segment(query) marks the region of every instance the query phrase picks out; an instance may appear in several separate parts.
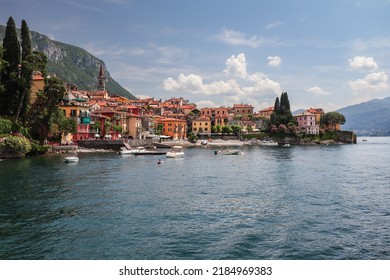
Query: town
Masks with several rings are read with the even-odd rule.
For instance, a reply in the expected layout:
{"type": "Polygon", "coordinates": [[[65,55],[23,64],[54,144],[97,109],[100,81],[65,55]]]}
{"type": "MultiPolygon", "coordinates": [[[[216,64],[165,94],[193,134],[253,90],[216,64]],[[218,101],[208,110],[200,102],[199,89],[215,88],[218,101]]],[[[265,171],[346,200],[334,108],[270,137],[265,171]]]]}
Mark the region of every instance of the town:
{"type": "MultiPolygon", "coordinates": [[[[117,140],[122,139],[136,139],[165,138],[175,140],[187,139],[189,134],[198,137],[209,137],[213,134],[223,133],[227,134],[236,132],[231,129],[239,126],[239,132],[243,134],[261,132],[269,129],[271,117],[275,107],[269,107],[254,113],[254,107],[249,104],[235,104],[231,107],[197,108],[196,104],[190,102],[182,97],[174,97],[165,101],[148,98],[132,100],[119,95],[111,94],[105,89],[105,77],[102,65],[97,76],[98,83],[95,91],[80,90],[74,85],[66,84],[66,94],[62,99],[59,106],[65,117],[76,121],[77,125],[76,131],[63,135],[61,144],[72,144],[80,140],[95,139],[117,140]]],[[[310,108],[294,117],[296,125],[295,129],[305,134],[317,136],[320,132],[320,121],[326,112],[320,108],[310,108]]],[[[42,90],[44,85],[43,78],[39,73],[35,73],[33,81],[32,103],[38,90],[42,90]]],[[[329,124],[324,129],[340,130],[340,123],[329,124]]]]}
{"type": "Polygon", "coordinates": [[[64,145],[76,145],[84,141],[98,140],[125,141],[147,139],[153,142],[168,140],[187,140],[191,143],[196,143],[200,139],[207,139],[264,140],[271,139],[280,144],[324,143],[337,142],[352,143],[357,142],[353,132],[340,133],[340,125],[345,124],[345,117],[337,112],[326,112],[321,108],[307,108],[293,116],[290,109],[290,102],[286,91],[276,98],[274,105],[256,112],[251,104],[238,103],[228,106],[197,108],[196,104],[182,97],[174,97],[164,101],[153,97],[131,99],[107,90],[105,70],[102,64],[96,65],[96,90],[79,89],[76,85],[60,79],[46,70],[47,58],[44,53],[33,51],[27,23],[22,20],[21,45],[18,40],[14,20],[10,17],[0,53],[4,62],[0,66],[3,68],[0,83],[0,156],[4,157],[8,154],[19,157],[29,153],[45,153],[53,146],[64,145]]]}

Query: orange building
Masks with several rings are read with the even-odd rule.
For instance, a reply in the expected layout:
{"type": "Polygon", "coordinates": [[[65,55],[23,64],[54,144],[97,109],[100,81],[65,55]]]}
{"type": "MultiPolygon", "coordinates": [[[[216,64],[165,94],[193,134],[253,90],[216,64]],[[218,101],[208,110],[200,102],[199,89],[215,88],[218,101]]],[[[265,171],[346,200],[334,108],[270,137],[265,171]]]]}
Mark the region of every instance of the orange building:
{"type": "Polygon", "coordinates": [[[172,139],[176,140],[180,140],[185,139],[187,132],[187,125],[185,120],[178,119],[172,118],[161,118],[155,121],[155,125],[157,132],[159,129],[159,125],[161,128],[161,134],[164,135],[172,137],[172,139]]]}
{"type": "Polygon", "coordinates": [[[221,106],[222,107],[208,108],[202,108],[201,111],[201,116],[205,117],[209,117],[211,121],[211,126],[217,125],[224,126],[228,124],[229,116],[229,109],[221,106]]]}
{"type": "Polygon", "coordinates": [[[246,104],[242,104],[243,103],[239,104],[234,104],[233,107],[234,112],[235,116],[240,115],[253,115],[253,111],[254,107],[252,105],[246,104]]]}
{"type": "Polygon", "coordinates": [[[274,112],[274,108],[273,106],[262,110],[260,110],[258,115],[265,118],[270,119],[271,114],[274,112]]]}
{"type": "Polygon", "coordinates": [[[32,104],[36,101],[37,97],[37,93],[40,91],[43,91],[44,87],[44,79],[41,73],[37,71],[34,71],[33,76],[33,81],[31,89],[30,104],[32,104]]]}

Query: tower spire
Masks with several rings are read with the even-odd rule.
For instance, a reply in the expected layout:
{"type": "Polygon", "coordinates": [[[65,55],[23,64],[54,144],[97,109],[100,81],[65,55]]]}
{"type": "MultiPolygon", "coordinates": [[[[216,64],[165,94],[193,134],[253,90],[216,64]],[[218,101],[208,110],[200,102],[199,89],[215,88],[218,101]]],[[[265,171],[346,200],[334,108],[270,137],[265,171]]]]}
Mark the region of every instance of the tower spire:
{"type": "Polygon", "coordinates": [[[101,64],[100,66],[98,79],[98,83],[97,90],[105,90],[105,77],[103,67],[101,64]]]}

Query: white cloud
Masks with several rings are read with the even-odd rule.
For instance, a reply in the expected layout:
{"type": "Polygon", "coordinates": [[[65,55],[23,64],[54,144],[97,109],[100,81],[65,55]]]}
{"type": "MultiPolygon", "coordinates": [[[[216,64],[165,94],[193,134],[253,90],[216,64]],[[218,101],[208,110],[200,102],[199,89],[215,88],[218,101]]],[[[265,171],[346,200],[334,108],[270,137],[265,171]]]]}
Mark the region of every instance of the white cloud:
{"type": "Polygon", "coordinates": [[[348,83],[352,91],[356,93],[357,92],[364,92],[366,93],[377,92],[388,89],[389,87],[388,82],[387,84],[388,79],[388,75],[384,72],[374,72],[370,74],[369,74],[363,79],[359,79],[355,81],[349,81],[348,83]]]}
{"type": "Polygon", "coordinates": [[[354,58],[350,59],[349,60],[349,64],[351,68],[355,69],[370,70],[374,70],[378,68],[378,66],[373,57],[355,56],[354,58]]]}
{"type": "Polygon", "coordinates": [[[269,24],[264,28],[267,30],[268,30],[284,25],[285,23],[281,21],[275,21],[277,22],[273,22],[269,24]]]}
{"type": "Polygon", "coordinates": [[[316,95],[327,95],[328,93],[321,88],[317,86],[313,87],[312,87],[307,90],[307,91],[316,95]]]}
{"type": "Polygon", "coordinates": [[[235,77],[239,77],[243,79],[247,78],[248,73],[247,75],[246,65],[247,67],[245,55],[242,53],[236,56],[232,55],[231,57],[227,59],[226,64],[226,68],[223,73],[226,73],[235,77]]]}
{"type": "Polygon", "coordinates": [[[261,73],[247,74],[246,61],[244,54],[239,54],[239,55],[228,58],[226,62],[226,68],[223,72],[229,76],[233,76],[234,77],[227,80],[214,81],[206,84],[201,76],[194,74],[185,75],[181,73],[176,79],[169,77],[163,83],[163,89],[167,91],[186,91],[190,93],[209,95],[219,95],[224,94],[239,100],[242,102],[250,98],[262,96],[273,97],[281,93],[281,88],[280,84],[268,78],[265,74],[261,73]],[[240,83],[234,78],[241,78],[240,83]]]}
{"type": "Polygon", "coordinates": [[[247,34],[237,31],[230,29],[223,29],[221,33],[215,36],[215,40],[216,39],[222,42],[230,45],[241,46],[247,46],[252,47],[254,48],[259,47],[271,42],[271,40],[257,37],[259,36],[254,36],[248,37],[247,34]]]}
{"type": "Polygon", "coordinates": [[[268,56],[268,65],[272,67],[277,67],[282,63],[282,59],[278,56],[268,56]]]}

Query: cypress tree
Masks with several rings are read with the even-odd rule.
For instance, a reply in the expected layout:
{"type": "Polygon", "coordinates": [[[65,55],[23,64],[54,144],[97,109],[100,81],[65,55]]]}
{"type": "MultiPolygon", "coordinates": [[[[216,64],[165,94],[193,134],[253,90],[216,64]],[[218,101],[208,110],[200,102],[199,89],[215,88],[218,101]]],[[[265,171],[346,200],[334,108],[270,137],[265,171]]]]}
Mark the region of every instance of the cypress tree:
{"type": "Polygon", "coordinates": [[[30,34],[29,29],[25,20],[22,20],[21,33],[21,39],[22,53],[21,60],[22,58],[21,74],[20,93],[18,110],[16,114],[16,121],[18,121],[20,115],[24,120],[25,119],[30,100],[30,95],[32,84],[32,76],[33,72],[32,59],[32,51],[30,34]]]}
{"type": "MultiPolygon", "coordinates": [[[[4,64],[4,60],[2,59],[3,55],[3,48],[1,44],[0,46],[0,101],[1,103],[1,99],[3,91],[4,90],[2,81],[1,76],[2,71],[3,73],[4,64]]],[[[1,112],[0,114],[1,116],[1,112]]]]}
{"type": "Polygon", "coordinates": [[[274,104],[274,111],[276,114],[279,110],[280,103],[279,102],[279,97],[277,97],[274,104]]]}
{"type": "Polygon", "coordinates": [[[7,23],[5,32],[5,36],[3,40],[3,58],[5,62],[4,70],[1,75],[1,83],[3,84],[4,90],[0,97],[0,115],[15,116],[18,107],[19,93],[19,78],[20,52],[20,45],[17,36],[15,23],[12,17],[10,17],[7,23]]]}

